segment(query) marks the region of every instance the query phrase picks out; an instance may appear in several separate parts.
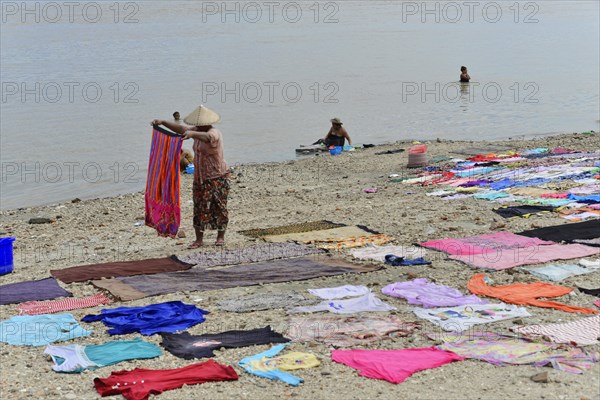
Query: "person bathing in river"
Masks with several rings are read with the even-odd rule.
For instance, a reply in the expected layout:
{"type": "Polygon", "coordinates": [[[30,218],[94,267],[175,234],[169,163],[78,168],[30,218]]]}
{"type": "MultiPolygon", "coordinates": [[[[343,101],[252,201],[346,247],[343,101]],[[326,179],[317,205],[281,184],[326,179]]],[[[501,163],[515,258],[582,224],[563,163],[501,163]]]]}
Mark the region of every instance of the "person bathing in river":
{"type": "Polygon", "coordinates": [[[470,77],[467,70],[467,67],[463,66],[461,66],[461,69],[460,82],[467,83],[469,82],[471,78],[470,77]]]}

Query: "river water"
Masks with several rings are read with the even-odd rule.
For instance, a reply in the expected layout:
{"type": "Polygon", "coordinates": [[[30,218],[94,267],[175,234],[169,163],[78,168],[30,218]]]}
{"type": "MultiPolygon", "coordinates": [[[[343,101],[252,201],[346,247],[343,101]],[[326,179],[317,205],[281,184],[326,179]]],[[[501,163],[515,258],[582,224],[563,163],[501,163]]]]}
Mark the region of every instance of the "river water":
{"type": "Polygon", "coordinates": [[[76,198],[102,197],[140,190],[145,184],[152,118],[168,119],[176,109],[184,116],[201,103],[221,113],[228,164],[294,159],[294,149],[326,135],[331,117],[341,118],[355,143],[378,143],[410,138],[489,139],[600,129],[599,1],[489,2],[317,1],[239,2],[168,1],[106,2],[2,2],[0,71],[2,86],[0,129],[1,186],[0,206],[5,209],[56,202],[76,198]],[[460,65],[468,65],[471,84],[459,85],[460,65]]]}

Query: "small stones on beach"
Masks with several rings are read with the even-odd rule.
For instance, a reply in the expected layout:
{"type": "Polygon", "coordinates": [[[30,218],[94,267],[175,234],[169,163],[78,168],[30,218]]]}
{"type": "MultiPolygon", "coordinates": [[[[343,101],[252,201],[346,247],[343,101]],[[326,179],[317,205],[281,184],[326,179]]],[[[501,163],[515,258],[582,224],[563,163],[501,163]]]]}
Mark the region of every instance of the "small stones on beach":
{"type": "Polygon", "coordinates": [[[177,232],[177,237],[180,238],[186,238],[186,234],[184,230],[183,229],[179,229],[178,234],[177,232]]]}
{"type": "Polygon", "coordinates": [[[534,375],[530,377],[531,380],[535,382],[542,383],[548,383],[548,372],[543,372],[534,375]]]}
{"type": "Polygon", "coordinates": [[[498,222],[491,224],[490,227],[491,230],[498,230],[506,227],[506,224],[502,222],[498,222]]]}

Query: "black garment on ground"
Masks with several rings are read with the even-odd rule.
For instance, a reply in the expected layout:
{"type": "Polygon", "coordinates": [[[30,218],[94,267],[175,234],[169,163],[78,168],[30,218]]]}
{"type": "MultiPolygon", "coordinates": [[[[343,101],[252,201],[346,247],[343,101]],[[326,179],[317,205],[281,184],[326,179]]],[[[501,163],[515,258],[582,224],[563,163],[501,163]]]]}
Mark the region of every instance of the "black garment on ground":
{"type": "Polygon", "coordinates": [[[549,206],[524,205],[520,206],[507,206],[492,210],[504,218],[519,217],[527,216],[529,214],[534,214],[542,212],[551,212],[555,210],[555,207],[549,206]]]}
{"type": "Polygon", "coordinates": [[[517,234],[530,237],[536,237],[543,240],[547,240],[557,242],[564,242],[571,243],[577,239],[592,239],[600,237],[600,219],[595,219],[576,223],[568,223],[561,225],[554,226],[524,231],[517,234]]]}
{"type": "Polygon", "coordinates": [[[375,153],[375,155],[383,155],[396,154],[401,153],[405,151],[405,149],[397,149],[393,150],[389,150],[382,152],[375,153]]]}
{"type": "Polygon", "coordinates": [[[185,359],[204,358],[214,357],[214,350],[221,348],[234,348],[275,343],[285,343],[291,341],[282,335],[272,330],[270,326],[265,327],[251,330],[238,330],[228,331],[217,334],[191,335],[187,332],[177,334],[167,333],[162,334],[162,340],[161,345],[168,351],[177,357],[185,359]]]}
{"type": "Polygon", "coordinates": [[[578,290],[583,293],[591,295],[598,297],[600,297],[600,288],[596,289],[589,289],[578,287],[578,290]]]}

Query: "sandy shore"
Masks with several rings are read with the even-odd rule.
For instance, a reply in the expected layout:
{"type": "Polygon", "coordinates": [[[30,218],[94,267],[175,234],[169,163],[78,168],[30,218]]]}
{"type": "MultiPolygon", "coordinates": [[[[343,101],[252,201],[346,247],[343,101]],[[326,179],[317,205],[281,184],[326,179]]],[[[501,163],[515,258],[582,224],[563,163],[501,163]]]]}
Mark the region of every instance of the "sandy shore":
{"type": "MultiPolygon", "coordinates": [[[[361,224],[395,237],[398,244],[410,244],[429,239],[463,236],[501,230],[516,232],[525,229],[566,223],[555,214],[522,219],[503,219],[493,212],[494,203],[475,200],[442,201],[425,195],[431,189],[389,182],[389,174],[412,175],[415,171],[406,169],[407,153],[375,156],[376,152],[411,146],[406,142],[361,150],[335,157],[325,155],[282,163],[240,166],[234,170],[230,200],[230,226],[227,236],[227,247],[233,249],[249,246],[257,242],[236,232],[242,230],[324,219],[347,224],[361,224]],[[366,187],[378,187],[378,193],[366,194],[361,191],[366,187]]],[[[297,388],[248,375],[235,365],[241,358],[268,349],[264,346],[218,351],[214,361],[234,366],[241,377],[238,381],[191,386],[161,394],[160,399],[248,399],[273,398],[330,399],[600,399],[600,364],[581,376],[552,369],[526,366],[498,367],[479,361],[464,361],[417,373],[400,385],[359,377],[354,369],[332,362],[328,345],[292,344],[291,350],[313,352],[321,361],[321,367],[297,371],[306,382],[297,388]],[[549,383],[535,383],[528,377],[542,371],[549,372],[549,383]]],[[[191,175],[184,175],[182,181],[182,227],[189,237],[178,239],[159,238],[152,229],[134,224],[144,218],[144,195],[140,193],[108,198],[1,212],[1,235],[15,236],[15,273],[0,277],[1,284],[48,277],[49,270],[84,264],[188,254],[187,245],[192,239],[191,175]],[[31,217],[48,217],[56,222],[34,226],[27,223],[31,217]]],[[[231,329],[247,329],[271,325],[281,333],[285,330],[287,315],[283,309],[239,314],[220,311],[215,307],[217,301],[243,295],[273,292],[304,292],[309,288],[334,286],[344,284],[366,284],[376,292],[389,283],[408,279],[408,272],[466,291],[466,283],[475,271],[439,253],[429,252],[433,266],[391,267],[371,273],[208,292],[165,295],[125,303],[131,306],[177,300],[195,304],[211,312],[206,322],[189,329],[191,334],[214,333],[231,329]]],[[[0,397],[4,399],[46,398],[51,399],[98,399],[92,384],[93,377],[106,377],[113,371],[137,367],[158,369],[180,367],[193,363],[166,353],[158,359],[128,362],[81,374],[59,374],[51,371],[51,363],[43,354],[43,347],[20,347],[0,343],[0,397]]],[[[429,143],[429,156],[444,155],[459,156],[451,152],[470,147],[505,145],[518,150],[537,147],[561,147],[600,151],[600,135],[566,134],[554,137],[496,142],[458,142],[442,141],[429,143]]],[[[368,348],[394,349],[431,346],[435,343],[417,334],[373,345],[368,348]]],[[[582,316],[559,311],[528,307],[532,316],[525,323],[570,321],[582,316]]],[[[492,275],[496,284],[537,281],[530,274],[518,271],[504,271],[492,275]]],[[[98,344],[111,339],[101,324],[83,325],[94,330],[92,336],[63,343],[98,344]]],[[[600,287],[600,272],[563,280],[564,286],[600,287]]],[[[397,315],[408,321],[417,320],[404,301],[385,297],[385,301],[398,307],[397,315]]],[[[589,306],[598,298],[578,293],[558,300],[574,305],[589,306]]],[[[76,296],[95,294],[95,288],[86,284],[62,285],[76,296]]],[[[16,314],[14,306],[0,306],[0,319],[6,319],[16,314]]],[[[100,310],[95,308],[73,311],[76,319],[100,310]]],[[[494,323],[493,328],[506,332],[512,321],[494,323]]],[[[206,237],[207,248],[214,248],[215,232],[206,237]]],[[[159,344],[157,335],[145,339],[159,344]]],[[[433,327],[424,321],[423,327],[431,331],[433,327]]],[[[137,334],[117,338],[133,339],[137,334]]]]}

